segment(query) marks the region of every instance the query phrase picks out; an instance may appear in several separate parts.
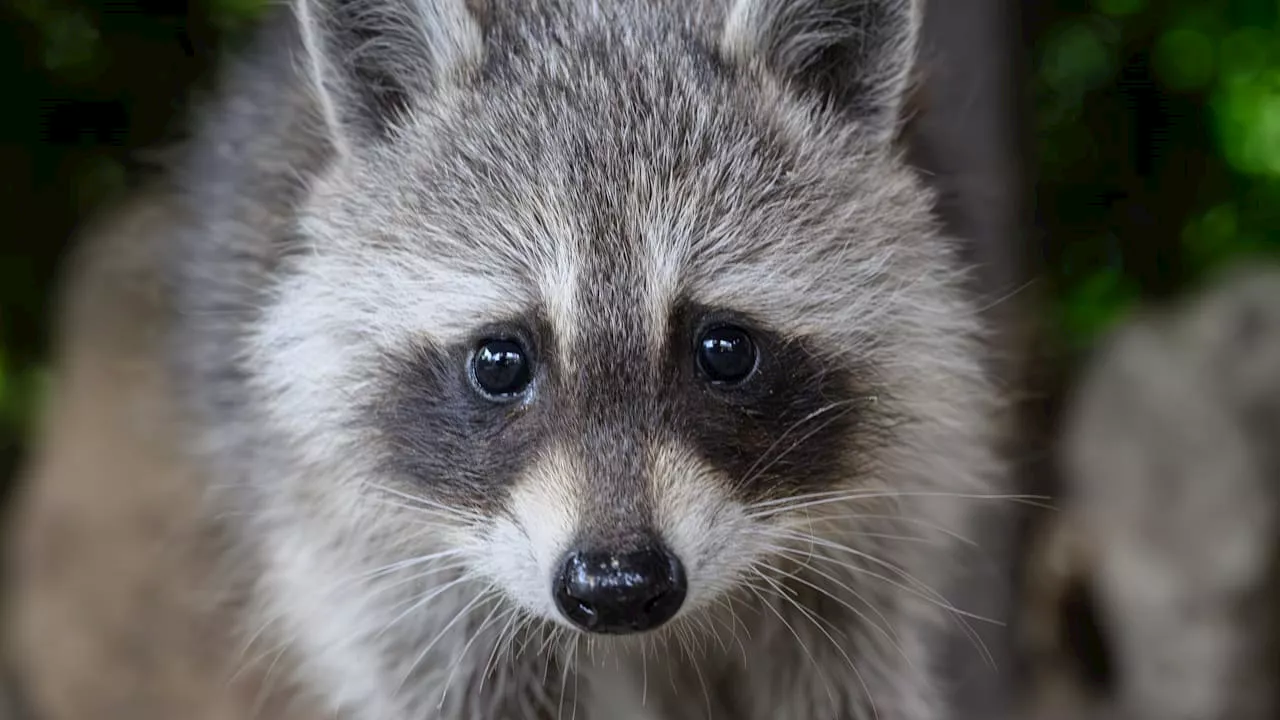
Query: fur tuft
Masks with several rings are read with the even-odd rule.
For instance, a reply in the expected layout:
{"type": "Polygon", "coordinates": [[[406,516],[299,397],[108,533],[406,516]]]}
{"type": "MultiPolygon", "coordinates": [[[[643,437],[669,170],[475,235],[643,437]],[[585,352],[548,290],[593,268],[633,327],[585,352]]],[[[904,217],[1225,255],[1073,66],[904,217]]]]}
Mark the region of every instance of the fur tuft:
{"type": "Polygon", "coordinates": [[[444,90],[483,59],[481,26],[465,0],[298,0],[294,5],[300,27],[306,66],[326,115],[340,139],[353,132],[382,136],[391,131],[410,111],[413,104],[444,90]]]}
{"type": "Polygon", "coordinates": [[[901,121],[902,106],[916,59],[918,38],[922,17],[922,0],[734,0],[720,43],[724,55],[738,64],[761,67],[809,93],[865,126],[880,139],[892,137],[901,121]]]}

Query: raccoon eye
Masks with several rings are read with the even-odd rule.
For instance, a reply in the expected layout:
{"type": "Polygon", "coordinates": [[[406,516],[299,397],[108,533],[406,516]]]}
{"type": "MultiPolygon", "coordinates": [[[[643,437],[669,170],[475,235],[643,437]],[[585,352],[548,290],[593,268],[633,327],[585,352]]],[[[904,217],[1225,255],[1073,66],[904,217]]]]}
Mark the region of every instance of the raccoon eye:
{"type": "Polygon", "coordinates": [[[703,332],[697,343],[696,363],[699,370],[712,382],[718,384],[735,384],[745,381],[754,371],[758,363],[758,353],[757,348],[750,335],[744,329],[731,325],[723,325],[710,328],[703,332]]]}
{"type": "Polygon", "coordinates": [[[483,394],[496,399],[507,399],[520,394],[527,388],[531,380],[531,364],[525,351],[517,341],[502,339],[490,339],[481,343],[472,356],[471,365],[471,375],[476,386],[483,394]]]}

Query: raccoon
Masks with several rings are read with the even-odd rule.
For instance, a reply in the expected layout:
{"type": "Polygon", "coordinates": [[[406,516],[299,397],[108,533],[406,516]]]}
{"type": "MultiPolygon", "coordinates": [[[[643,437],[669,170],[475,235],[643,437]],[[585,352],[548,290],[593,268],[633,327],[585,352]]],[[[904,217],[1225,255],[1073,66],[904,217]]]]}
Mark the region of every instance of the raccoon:
{"type": "Polygon", "coordinates": [[[948,717],[940,648],[968,622],[948,598],[961,573],[964,528],[997,483],[983,333],[954,241],[939,230],[930,194],[895,144],[923,8],[913,0],[538,0],[295,0],[232,67],[167,182],[87,248],[72,282],[61,370],[29,477],[15,548],[14,654],[43,718],[338,717],[366,720],[568,717],[919,720],[948,717]]]}
{"type": "Polygon", "coordinates": [[[1043,551],[1032,554],[1030,645],[1039,677],[1028,717],[1037,720],[1056,718],[1113,718],[1117,720],[1274,718],[1280,707],[1280,614],[1276,611],[1280,580],[1280,363],[1280,268],[1265,265],[1232,268],[1192,295],[1163,307],[1146,309],[1130,319],[1101,345],[1071,396],[1061,444],[1062,513],[1046,530],[1043,551]]]}

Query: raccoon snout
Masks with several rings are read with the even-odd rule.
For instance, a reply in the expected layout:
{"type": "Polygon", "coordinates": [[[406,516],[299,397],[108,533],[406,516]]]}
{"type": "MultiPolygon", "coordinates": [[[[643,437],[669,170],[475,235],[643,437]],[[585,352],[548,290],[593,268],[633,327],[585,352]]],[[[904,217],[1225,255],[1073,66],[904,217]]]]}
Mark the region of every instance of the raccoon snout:
{"type": "Polygon", "coordinates": [[[683,565],[673,553],[658,544],[640,550],[621,554],[578,550],[569,553],[553,584],[553,595],[560,611],[571,623],[588,632],[618,635],[652,630],[671,620],[678,612],[687,595],[687,579],[683,565]]]}

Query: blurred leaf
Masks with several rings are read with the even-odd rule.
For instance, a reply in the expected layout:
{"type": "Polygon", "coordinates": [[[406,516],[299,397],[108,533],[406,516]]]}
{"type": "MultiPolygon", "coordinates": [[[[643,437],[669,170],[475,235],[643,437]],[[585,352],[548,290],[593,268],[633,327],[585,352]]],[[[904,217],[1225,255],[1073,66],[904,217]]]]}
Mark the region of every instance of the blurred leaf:
{"type": "Polygon", "coordinates": [[[1167,31],[1158,39],[1152,53],[1152,64],[1158,76],[1171,89],[1184,92],[1202,89],[1215,78],[1215,46],[1213,38],[1201,30],[1189,27],[1179,27],[1167,31]]]}
{"type": "Polygon", "coordinates": [[[1239,171],[1246,174],[1280,176],[1280,67],[1270,66],[1264,69],[1237,73],[1223,79],[1211,105],[1214,115],[1218,139],[1227,161],[1239,171]]]}
{"type": "Polygon", "coordinates": [[[41,57],[44,67],[51,72],[84,80],[93,77],[101,64],[102,45],[99,31],[82,10],[59,7],[46,0],[14,0],[16,9],[20,15],[40,29],[42,49],[41,57]]]}
{"type": "Polygon", "coordinates": [[[1274,60],[1275,55],[1276,31],[1250,26],[1233,30],[1222,37],[1218,52],[1221,75],[1225,77],[1236,77],[1258,73],[1266,70],[1274,60]]]}
{"type": "Polygon", "coordinates": [[[211,22],[216,26],[225,30],[235,30],[243,28],[258,20],[270,5],[269,0],[216,0],[211,6],[211,22]]]}
{"type": "Polygon", "coordinates": [[[1215,207],[1188,225],[1184,231],[1182,241],[1189,255],[1198,266],[1215,266],[1232,253],[1232,246],[1238,241],[1239,231],[1239,218],[1235,203],[1228,202],[1215,207]]]}
{"type": "Polygon", "coordinates": [[[10,404],[8,375],[9,374],[4,345],[0,345],[0,417],[4,417],[10,404]]]}
{"type": "Polygon", "coordinates": [[[1113,16],[1124,16],[1133,15],[1140,12],[1145,9],[1147,4],[1145,0],[1094,0],[1094,6],[1102,13],[1113,16]]]}
{"type": "Polygon", "coordinates": [[[46,372],[39,368],[29,368],[22,373],[6,372],[0,371],[0,376],[8,377],[0,391],[0,428],[7,433],[21,435],[24,429],[30,427],[37,417],[46,395],[49,379],[46,372]]]}
{"type": "Polygon", "coordinates": [[[1068,343],[1075,346],[1085,345],[1115,324],[1138,300],[1139,290],[1134,282],[1118,269],[1108,268],[1096,272],[1080,282],[1066,289],[1059,306],[1060,326],[1064,332],[1068,343]]]}
{"type": "Polygon", "coordinates": [[[1117,66],[1116,52],[1113,39],[1105,36],[1099,23],[1079,20],[1064,23],[1047,39],[1041,60],[1040,71],[1041,78],[1051,91],[1067,97],[1077,98],[1086,92],[1107,82],[1115,73],[1117,66]]]}

